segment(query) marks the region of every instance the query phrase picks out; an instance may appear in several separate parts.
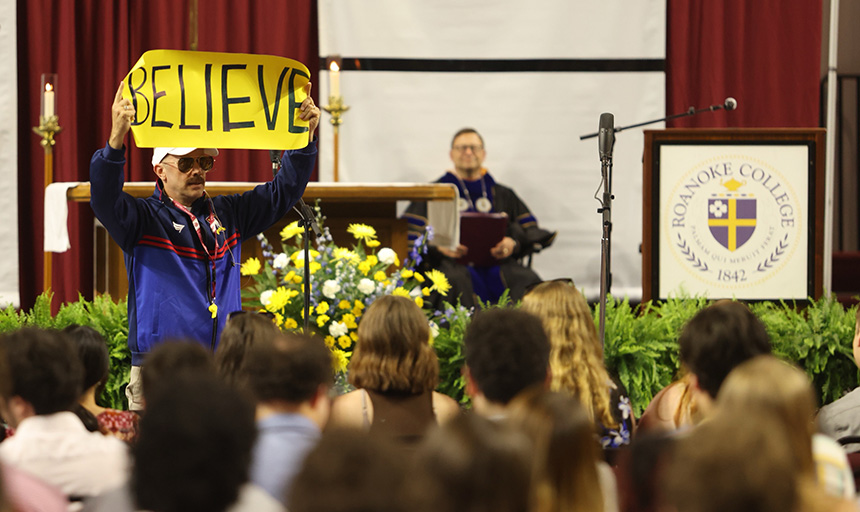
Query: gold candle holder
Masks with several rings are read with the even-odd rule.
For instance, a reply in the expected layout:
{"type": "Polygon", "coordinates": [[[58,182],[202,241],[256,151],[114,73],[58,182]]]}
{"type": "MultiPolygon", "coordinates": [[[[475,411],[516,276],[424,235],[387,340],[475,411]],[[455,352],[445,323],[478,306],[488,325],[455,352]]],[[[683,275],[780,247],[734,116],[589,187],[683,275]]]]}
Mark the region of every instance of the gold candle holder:
{"type": "Polygon", "coordinates": [[[332,96],[329,97],[329,104],[322,107],[331,116],[330,122],[333,126],[333,177],[334,182],[339,182],[339,127],[342,123],[342,117],[345,112],[349,110],[349,106],[343,104],[342,96],[332,96]]]}
{"type": "Polygon", "coordinates": [[[41,138],[40,145],[42,145],[46,152],[51,151],[56,142],[54,136],[62,130],[58,123],[58,115],[53,115],[49,117],[40,116],[39,121],[39,126],[32,128],[34,133],[42,137],[41,138]]]}

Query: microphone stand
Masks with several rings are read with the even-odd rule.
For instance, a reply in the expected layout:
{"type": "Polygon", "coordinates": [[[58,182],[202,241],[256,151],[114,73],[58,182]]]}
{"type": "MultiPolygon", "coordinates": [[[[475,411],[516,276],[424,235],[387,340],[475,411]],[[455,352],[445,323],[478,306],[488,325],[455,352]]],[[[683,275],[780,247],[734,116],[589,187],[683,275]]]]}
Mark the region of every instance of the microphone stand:
{"type": "MultiPolygon", "coordinates": [[[[312,231],[315,237],[321,236],[321,230],[316,220],[314,213],[301,197],[293,208],[299,215],[305,233],[303,244],[304,265],[303,286],[304,290],[303,315],[303,331],[305,335],[310,335],[310,294],[311,290],[310,267],[310,235],[312,231]]],[[[273,171],[273,175],[277,175],[281,166],[281,162],[278,150],[270,150],[270,158],[272,162],[273,171]]]]}
{"type": "MultiPolygon", "coordinates": [[[[601,344],[605,346],[605,322],[607,297],[611,288],[611,270],[610,261],[612,224],[611,217],[611,207],[614,197],[611,192],[612,166],[612,148],[614,144],[614,134],[629,129],[682,117],[690,116],[722,109],[727,111],[737,109],[737,102],[732,98],[727,98],[723,104],[697,109],[692,106],[685,112],[621,127],[612,127],[612,139],[605,154],[601,147],[601,172],[603,187],[603,192],[600,200],[601,206],[598,210],[602,217],[601,259],[600,282],[599,315],[599,333],[601,344]]],[[[600,131],[592,133],[580,136],[580,141],[600,136],[600,131]]]]}

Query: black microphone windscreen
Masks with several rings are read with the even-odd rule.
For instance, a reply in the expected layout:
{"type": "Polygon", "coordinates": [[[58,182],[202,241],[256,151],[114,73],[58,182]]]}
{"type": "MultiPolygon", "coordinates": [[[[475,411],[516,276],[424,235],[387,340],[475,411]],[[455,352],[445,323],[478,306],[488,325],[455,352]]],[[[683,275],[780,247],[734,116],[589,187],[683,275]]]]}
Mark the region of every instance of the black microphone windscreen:
{"type": "Polygon", "coordinates": [[[273,164],[277,164],[280,165],[281,157],[281,151],[277,150],[269,150],[270,155],[270,159],[273,164]]]}
{"type": "Polygon", "coordinates": [[[725,110],[732,110],[736,109],[738,104],[736,100],[732,97],[727,97],[724,102],[724,106],[725,110]]]}
{"type": "Polygon", "coordinates": [[[599,149],[599,155],[601,159],[612,157],[612,152],[614,141],[614,115],[611,113],[602,113],[600,117],[598,137],[599,149]]]}

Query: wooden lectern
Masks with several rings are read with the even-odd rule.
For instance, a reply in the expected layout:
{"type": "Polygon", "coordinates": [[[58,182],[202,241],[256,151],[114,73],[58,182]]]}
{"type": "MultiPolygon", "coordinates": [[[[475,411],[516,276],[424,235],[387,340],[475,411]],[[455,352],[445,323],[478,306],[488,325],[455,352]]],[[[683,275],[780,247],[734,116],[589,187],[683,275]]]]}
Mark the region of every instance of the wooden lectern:
{"type": "MultiPolygon", "coordinates": [[[[350,248],[355,242],[354,238],[345,231],[350,223],[362,223],[370,225],[376,229],[381,246],[391,247],[403,258],[408,252],[407,221],[397,218],[397,201],[447,201],[456,209],[457,190],[453,186],[445,184],[371,184],[313,183],[308,185],[302,199],[311,207],[318,201],[326,222],[336,244],[350,248]]],[[[122,250],[112,240],[105,229],[96,221],[94,240],[94,293],[109,293],[113,298],[126,297],[128,290],[127,277],[122,250]]],[[[245,192],[258,183],[210,182],[205,190],[212,196],[245,192]]],[[[280,248],[280,231],[289,223],[299,219],[298,214],[293,210],[264,233],[276,250],[280,248]]],[[[154,191],[154,182],[127,182],[123,190],[135,197],[149,197],[154,191]]],[[[250,239],[241,244],[241,261],[253,257],[262,258],[262,250],[257,239],[250,239]]],[[[68,199],[79,202],[89,202],[90,190],[88,183],[69,189],[68,199]]]]}

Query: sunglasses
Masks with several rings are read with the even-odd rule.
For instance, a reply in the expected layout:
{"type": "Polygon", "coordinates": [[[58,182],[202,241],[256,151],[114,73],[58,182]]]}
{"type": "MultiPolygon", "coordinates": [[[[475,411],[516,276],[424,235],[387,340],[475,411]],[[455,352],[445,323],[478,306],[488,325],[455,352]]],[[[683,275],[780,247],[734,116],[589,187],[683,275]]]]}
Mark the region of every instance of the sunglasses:
{"type": "Polygon", "coordinates": [[[195,161],[203,171],[210,171],[214,166],[214,157],[206,155],[195,158],[191,157],[180,157],[175,164],[170,164],[175,166],[180,172],[185,173],[189,172],[193,168],[195,161]]]}

